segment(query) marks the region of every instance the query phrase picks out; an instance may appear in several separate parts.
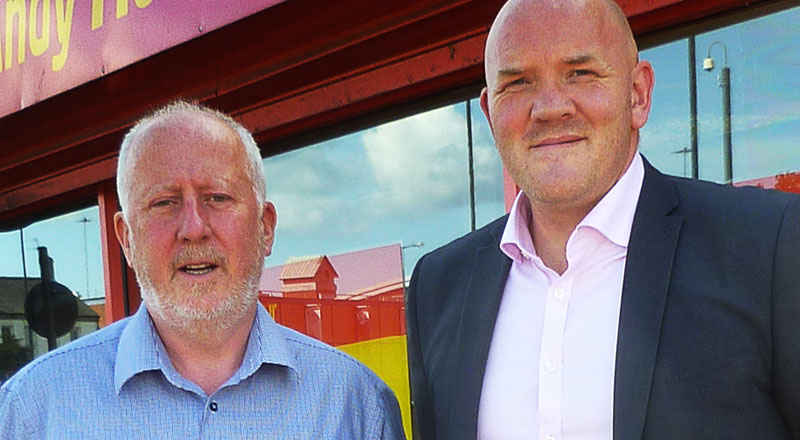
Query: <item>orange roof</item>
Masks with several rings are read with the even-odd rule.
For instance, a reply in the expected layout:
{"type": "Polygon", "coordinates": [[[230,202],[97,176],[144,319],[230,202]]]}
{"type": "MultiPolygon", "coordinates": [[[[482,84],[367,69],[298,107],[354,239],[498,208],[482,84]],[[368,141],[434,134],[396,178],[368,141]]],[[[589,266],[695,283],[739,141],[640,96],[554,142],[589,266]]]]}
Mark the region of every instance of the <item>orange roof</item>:
{"type": "Polygon", "coordinates": [[[324,264],[328,265],[334,273],[334,278],[338,278],[338,274],[331,263],[325,255],[317,255],[316,256],[296,257],[289,258],[283,267],[280,274],[279,279],[283,280],[313,278],[324,264]]]}

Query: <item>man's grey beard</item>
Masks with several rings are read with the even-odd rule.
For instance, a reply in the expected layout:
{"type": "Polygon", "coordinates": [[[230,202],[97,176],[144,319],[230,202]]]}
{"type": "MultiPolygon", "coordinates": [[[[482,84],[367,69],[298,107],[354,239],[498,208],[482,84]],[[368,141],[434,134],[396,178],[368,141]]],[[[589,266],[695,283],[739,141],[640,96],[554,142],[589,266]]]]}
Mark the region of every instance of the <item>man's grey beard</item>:
{"type": "MultiPolygon", "coordinates": [[[[221,330],[227,330],[241,322],[257,301],[259,284],[264,258],[261,252],[255,262],[248,270],[245,278],[233,281],[230,291],[222,299],[218,306],[210,310],[192,307],[178,301],[169,301],[170,298],[190,297],[194,298],[207,295],[211,290],[221,286],[195,285],[187,292],[158,292],[153,284],[147,268],[140,264],[141,259],[134,240],[131,236],[130,244],[133,263],[142,298],[150,314],[157,317],[166,324],[184,334],[199,336],[210,336],[221,330]]],[[[198,247],[192,253],[217,254],[211,247],[198,247]]],[[[218,270],[228,266],[223,261],[218,270]]]]}

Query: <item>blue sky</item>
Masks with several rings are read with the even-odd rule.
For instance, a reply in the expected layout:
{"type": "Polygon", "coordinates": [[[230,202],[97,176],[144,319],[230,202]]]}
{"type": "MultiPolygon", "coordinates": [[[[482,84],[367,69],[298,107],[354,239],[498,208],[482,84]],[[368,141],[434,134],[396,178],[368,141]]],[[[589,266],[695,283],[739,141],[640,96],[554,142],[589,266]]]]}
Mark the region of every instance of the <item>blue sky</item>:
{"type": "MultiPolygon", "coordinates": [[[[393,243],[411,244],[422,242],[424,247],[406,249],[404,255],[407,275],[421,255],[469,231],[468,156],[465,106],[463,102],[409,117],[340,138],[264,160],[269,198],[277,205],[278,221],[274,253],[267,261],[268,266],[283,264],[288,257],[318,254],[336,254],[393,243]]],[[[476,220],[481,225],[503,214],[502,169],[490,133],[476,100],[471,100],[476,181],[476,220]]]]}
{"type": "MultiPolygon", "coordinates": [[[[409,248],[404,253],[407,276],[420,256],[469,231],[469,223],[465,104],[458,103],[264,160],[268,183],[268,197],[277,204],[278,226],[273,256],[267,258],[267,266],[283,264],[289,256],[341,253],[398,242],[407,245],[423,241],[423,248],[409,248]]],[[[697,36],[700,178],[722,181],[722,141],[721,90],[716,79],[723,64],[721,47],[715,46],[712,53],[718,67],[711,73],[702,70],[702,60],[711,41],[721,41],[727,46],[729,65],[732,71],[733,163],[734,180],[752,179],[800,169],[800,36],[796,23],[800,22],[800,7],[697,36]]],[[[681,40],[643,51],[641,57],[652,62],[657,76],[651,118],[642,133],[641,150],[656,167],[669,174],[691,175],[689,156],[672,153],[689,146],[689,121],[687,40],[681,40]]],[[[90,297],[103,292],[103,285],[98,211],[96,207],[33,224],[24,230],[28,275],[39,276],[35,242],[47,246],[55,260],[57,280],[82,294],[87,288],[82,217],[89,218],[87,237],[90,297]]],[[[502,170],[485,120],[475,99],[471,100],[474,135],[478,226],[482,225],[503,213],[502,170]]],[[[22,272],[19,232],[0,233],[0,276],[20,276],[22,272]]]]}
{"type": "MultiPolygon", "coordinates": [[[[722,92],[718,84],[718,76],[723,65],[722,48],[718,45],[713,47],[711,54],[715,61],[715,68],[711,73],[702,70],[702,61],[710,44],[715,41],[724,42],[728,52],[728,64],[731,70],[733,175],[734,181],[747,180],[800,169],[800,77],[796,74],[800,66],[800,46],[796,23],[800,20],[800,7],[700,35],[696,37],[697,67],[699,162],[700,179],[722,181],[722,92]]],[[[660,169],[671,174],[683,175],[684,155],[671,153],[689,146],[689,109],[687,59],[687,40],[682,40],[643,51],[640,57],[653,63],[656,74],[656,86],[650,120],[642,133],[641,150],[660,169]]],[[[689,158],[686,154],[686,174],[691,175],[689,158]]]]}
{"type": "MultiPolygon", "coordinates": [[[[99,222],[99,211],[96,206],[35,223],[23,229],[24,247],[27,275],[33,277],[40,277],[38,261],[37,245],[48,247],[48,253],[54,260],[55,280],[86,297],[88,266],[88,297],[104,296],[104,291],[99,222]],[[90,219],[86,226],[86,245],[84,248],[84,224],[79,221],[84,218],[90,219]]],[[[22,255],[19,231],[0,233],[0,276],[23,276],[22,255]]]]}

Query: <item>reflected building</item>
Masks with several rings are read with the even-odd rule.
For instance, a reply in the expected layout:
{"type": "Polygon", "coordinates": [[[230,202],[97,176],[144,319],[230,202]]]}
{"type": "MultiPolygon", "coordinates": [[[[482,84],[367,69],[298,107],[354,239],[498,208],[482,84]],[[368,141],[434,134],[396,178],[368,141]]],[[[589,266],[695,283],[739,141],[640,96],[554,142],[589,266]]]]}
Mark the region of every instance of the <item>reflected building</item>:
{"type": "Polygon", "coordinates": [[[289,258],[284,265],[264,269],[260,286],[259,299],[277,322],[334,346],[338,346],[376,340],[382,338],[405,335],[404,290],[402,271],[401,246],[397,244],[330,256],[324,255],[289,258]]]}
{"type": "MultiPolygon", "coordinates": [[[[5,277],[0,277],[0,329],[2,333],[2,341],[3,363],[15,363],[16,359],[26,359],[20,366],[48,351],[47,339],[37,334],[29,327],[25,313],[25,301],[27,292],[41,282],[41,278],[5,277]]],[[[56,339],[57,345],[61,346],[98,329],[100,316],[89,306],[80,299],[77,299],[78,311],[77,321],[70,332],[56,339]]]]}

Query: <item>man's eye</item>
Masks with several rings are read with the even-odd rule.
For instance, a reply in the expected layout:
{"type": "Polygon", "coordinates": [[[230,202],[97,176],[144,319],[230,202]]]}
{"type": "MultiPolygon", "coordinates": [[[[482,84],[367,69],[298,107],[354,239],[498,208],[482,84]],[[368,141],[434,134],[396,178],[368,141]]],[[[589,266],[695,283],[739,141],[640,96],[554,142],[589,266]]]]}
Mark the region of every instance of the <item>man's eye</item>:
{"type": "Polygon", "coordinates": [[[570,76],[573,77],[579,77],[594,76],[595,72],[591,70],[587,69],[578,69],[573,71],[572,71],[570,76]]]}
{"type": "Polygon", "coordinates": [[[524,78],[515,78],[517,79],[510,80],[504,83],[503,84],[501,89],[499,90],[500,92],[513,91],[520,89],[526,86],[529,82],[524,78]]]}
{"type": "Polygon", "coordinates": [[[216,194],[209,196],[208,199],[210,202],[217,203],[222,203],[227,201],[231,199],[229,196],[220,194],[216,194]]]}
{"type": "Polygon", "coordinates": [[[158,200],[152,203],[151,206],[154,207],[163,207],[170,206],[175,203],[174,201],[167,199],[163,199],[165,200],[158,200]]]}

